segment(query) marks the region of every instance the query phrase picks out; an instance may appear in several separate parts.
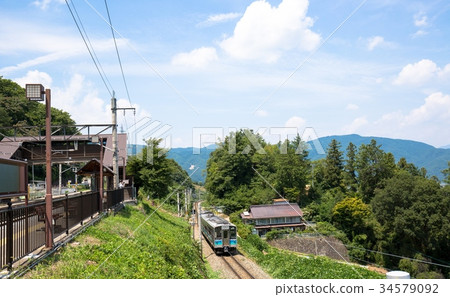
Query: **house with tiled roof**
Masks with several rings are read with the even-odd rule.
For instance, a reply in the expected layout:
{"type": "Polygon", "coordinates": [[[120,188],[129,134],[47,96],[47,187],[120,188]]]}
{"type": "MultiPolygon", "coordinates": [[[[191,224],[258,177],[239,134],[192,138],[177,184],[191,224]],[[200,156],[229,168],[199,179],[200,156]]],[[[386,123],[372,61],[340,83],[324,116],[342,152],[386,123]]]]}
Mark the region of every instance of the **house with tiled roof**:
{"type": "Polygon", "coordinates": [[[296,203],[290,203],[285,200],[281,201],[275,200],[274,204],[258,205],[251,205],[248,211],[241,213],[241,217],[244,223],[253,225],[256,232],[259,236],[263,236],[269,231],[276,229],[290,229],[293,231],[297,229],[305,229],[305,222],[303,219],[303,212],[296,203]]]}

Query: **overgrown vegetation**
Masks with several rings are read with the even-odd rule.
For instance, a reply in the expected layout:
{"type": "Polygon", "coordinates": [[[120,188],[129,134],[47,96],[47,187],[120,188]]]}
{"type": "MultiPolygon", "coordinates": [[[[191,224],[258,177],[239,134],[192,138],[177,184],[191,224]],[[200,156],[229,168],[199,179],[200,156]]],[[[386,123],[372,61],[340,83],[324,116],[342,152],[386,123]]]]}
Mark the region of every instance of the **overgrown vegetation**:
{"type": "MultiPolygon", "coordinates": [[[[287,140],[276,145],[269,144],[250,130],[242,130],[228,135],[212,154],[207,164],[207,176],[205,187],[210,192],[209,203],[225,206],[225,212],[232,213],[231,218],[239,218],[238,214],[252,205],[269,203],[280,194],[291,202],[297,202],[303,210],[305,219],[336,228],[340,238],[349,248],[349,255],[356,261],[373,263],[392,269],[404,268],[414,275],[418,274],[414,272],[413,265],[400,264],[400,257],[386,256],[387,253],[415,259],[419,253],[427,262],[450,263],[450,242],[447,231],[450,227],[450,168],[443,170],[445,186],[434,176],[428,177],[425,169],[417,167],[402,157],[396,164],[393,154],[386,152],[373,140],[368,144],[362,144],[358,147],[350,143],[344,152],[339,142],[335,140],[330,142],[325,158],[317,161],[309,161],[307,152],[303,149],[305,145],[298,136],[294,141],[287,140]]],[[[421,270],[421,275],[450,277],[450,270],[440,266],[428,265],[421,270]]],[[[239,232],[244,238],[251,233],[251,227],[238,225],[239,232]]],[[[275,237],[280,235],[275,232],[268,235],[275,237]]]]}
{"type": "Polygon", "coordinates": [[[116,215],[107,217],[96,225],[89,228],[57,253],[40,264],[32,271],[26,275],[26,278],[78,278],[105,278],[112,279],[121,278],[134,279],[138,278],[155,279],[187,279],[210,278],[210,273],[201,259],[198,248],[191,240],[188,223],[184,220],[160,211],[154,213],[155,209],[145,202],[135,207],[128,206],[116,215]]]}
{"type": "Polygon", "coordinates": [[[250,235],[245,239],[239,239],[239,244],[241,251],[243,251],[254,260],[274,278],[281,279],[356,279],[360,278],[367,279],[378,279],[385,278],[385,276],[356,265],[351,265],[338,262],[322,256],[314,256],[310,255],[306,256],[297,254],[292,252],[284,251],[271,247],[256,235],[250,235]]]}

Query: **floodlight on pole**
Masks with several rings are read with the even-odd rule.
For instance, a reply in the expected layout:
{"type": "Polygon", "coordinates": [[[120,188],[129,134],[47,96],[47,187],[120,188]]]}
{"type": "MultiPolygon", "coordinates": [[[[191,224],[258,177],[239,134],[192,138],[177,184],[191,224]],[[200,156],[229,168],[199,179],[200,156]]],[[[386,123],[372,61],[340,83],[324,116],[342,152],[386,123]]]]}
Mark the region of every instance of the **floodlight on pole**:
{"type": "Polygon", "coordinates": [[[45,208],[45,236],[46,248],[53,248],[53,225],[52,202],[52,183],[51,160],[51,89],[44,89],[43,85],[39,84],[26,84],[26,97],[31,101],[44,101],[45,97],[46,113],[46,185],[45,208]]]}

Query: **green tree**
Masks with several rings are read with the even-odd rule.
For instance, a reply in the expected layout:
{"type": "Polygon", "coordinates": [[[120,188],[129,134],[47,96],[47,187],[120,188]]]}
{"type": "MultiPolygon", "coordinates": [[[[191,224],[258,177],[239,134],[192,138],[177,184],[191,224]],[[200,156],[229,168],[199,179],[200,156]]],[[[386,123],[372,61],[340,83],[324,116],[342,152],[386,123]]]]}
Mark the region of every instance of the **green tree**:
{"type": "Polygon", "coordinates": [[[447,184],[448,185],[450,185],[450,161],[448,161],[448,168],[447,168],[443,170],[442,171],[443,175],[444,173],[444,178],[443,182],[447,184]]]}
{"type": "Polygon", "coordinates": [[[363,202],[360,198],[345,198],[345,199],[337,203],[333,209],[332,214],[332,219],[334,223],[338,228],[342,230],[348,235],[351,241],[353,237],[352,234],[361,234],[364,230],[365,220],[370,216],[371,212],[369,206],[363,202]]]}
{"type": "Polygon", "coordinates": [[[174,181],[174,173],[178,169],[173,166],[173,161],[166,158],[166,155],[162,153],[163,149],[159,147],[159,145],[163,139],[151,139],[147,141],[147,146],[143,148],[142,152],[135,156],[129,158],[127,166],[127,172],[134,177],[135,184],[138,188],[142,187],[145,195],[147,195],[153,199],[160,199],[165,197],[169,192],[169,190],[174,181]]]}
{"type": "Polygon", "coordinates": [[[299,153],[298,149],[303,143],[298,135],[294,141],[285,140],[282,144],[279,144],[279,151],[276,151],[275,158],[275,187],[280,194],[290,200],[293,200],[299,202],[301,194],[304,193],[304,190],[307,183],[307,177],[309,165],[307,158],[307,151],[302,151],[299,153]]]}
{"type": "Polygon", "coordinates": [[[412,175],[426,177],[426,169],[424,168],[419,169],[412,163],[408,163],[406,159],[407,158],[401,157],[397,164],[397,168],[400,170],[403,170],[408,172],[412,175]]]}
{"type": "Polygon", "coordinates": [[[252,204],[270,203],[272,199],[278,196],[274,189],[281,195],[289,199],[297,201],[303,197],[307,180],[309,164],[306,151],[301,149],[304,145],[298,135],[293,141],[287,140],[276,145],[267,144],[261,137],[250,130],[241,130],[227,136],[225,139],[211,155],[207,163],[207,174],[205,185],[210,194],[208,201],[212,204],[225,205],[227,214],[245,208],[252,204]]]}
{"type": "Polygon", "coordinates": [[[267,153],[264,151],[265,143],[261,136],[255,134],[250,130],[240,130],[227,136],[222,144],[219,144],[215,151],[211,153],[210,157],[207,162],[207,175],[205,183],[206,189],[217,198],[221,199],[225,197],[225,194],[231,192],[236,189],[241,185],[249,185],[255,173],[252,167],[252,157],[257,153],[263,155],[267,153]]]}
{"type": "Polygon", "coordinates": [[[325,163],[324,182],[327,189],[336,188],[341,186],[342,180],[342,175],[344,166],[343,161],[343,154],[341,150],[340,151],[341,146],[339,142],[334,139],[330,142],[328,149],[325,163]]]}
{"type": "Polygon", "coordinates": [[[357,148],[352,142],[350,142],[346,149],[347,153],[346,154],[346,158],[344,168],[344,175],[343,179],[346,189],[352,193],[355,193],[357,190],[357,176],[356,172],[357,168],[356,160],[357,148]]]}
{"type": "Polygon", "coordinates": [[[381,149],[381,145],[377,145],[376,141],[372,139],[369,145],[362,144],[359,149],[356,160],[358,178],[359,190],[362,195],[364,202],[367,203],[373,198],[375,189],[378,187],[383,180],[392,177],[395,171],[396,166],[394,156],[390,153],[386,153],[381,149]]]}
{"type": "MultiPolygon", "coordinates": [[[[4,79],[0,76],[0,127],[40,126],[40,132],[38,128],[25,132],[19,130],[15,133],[22,135],[28,133],[45,135],[45,116],[46,110],[45,105],[38,102],[30,101],[25,97],[25,90],[16,83],[8,79],[4,79]]],[[[71,118],[69,113],[55,108],[51,108],[52,118],[52,125],[59,126],[67,126],[74,125],[75,121],[71,118]]],[[[69,127],[54,132],[58,135],[65,133],[69,135],[77,133],[77,130],[73,127],[69,127]]],[[[2,129],[3,133],[10,135],[15,132],[11,130],[2,129]]]]}
{"type": "Polygon", "coordinates": [[[376,194],[371,203],[373,210],[385,233],[386,247],[390,252],[406,256],[413,257],[417,251],[448,262],[450,258],[447,252],[450,248],[450,242],[447,230],[450,228],[450,199],[449,190],[441,187],[436,181],[419,176],[415,176],[405,171],[399,171],[395,176],[385,181],[384,187],[376,190],[376,194]]]}

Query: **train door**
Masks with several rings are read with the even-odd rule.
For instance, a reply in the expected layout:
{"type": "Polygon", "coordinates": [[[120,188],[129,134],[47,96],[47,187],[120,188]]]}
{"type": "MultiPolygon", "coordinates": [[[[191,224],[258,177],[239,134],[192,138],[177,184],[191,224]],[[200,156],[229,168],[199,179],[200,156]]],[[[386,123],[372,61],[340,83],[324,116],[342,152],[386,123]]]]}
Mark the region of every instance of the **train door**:
{"type": "Polygon", "coordinates": [[[223,226],[222,230],[223,236],[223,245],[224,247],[228,247],[229,245],[229,238],[230,240],[229,236],[230,232],[229,231],[229,227],[227,226],[223,226]]]}

